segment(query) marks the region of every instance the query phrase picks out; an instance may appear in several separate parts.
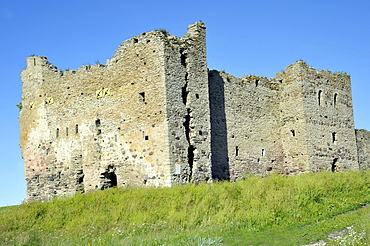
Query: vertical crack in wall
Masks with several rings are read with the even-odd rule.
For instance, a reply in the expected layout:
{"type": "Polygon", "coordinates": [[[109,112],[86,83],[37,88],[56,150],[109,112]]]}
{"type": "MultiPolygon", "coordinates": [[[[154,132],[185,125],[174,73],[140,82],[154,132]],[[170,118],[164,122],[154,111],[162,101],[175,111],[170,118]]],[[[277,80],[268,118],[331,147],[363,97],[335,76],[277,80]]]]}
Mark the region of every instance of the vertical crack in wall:
{"type": "Polygon", "coordinates": [[[185,69],[186,70],[185,77],[185,83],[183,87],[182,88],[182,100],[186,108],[186,116],[185,114],[183,125],[185,129],[185,133],[186,139],[188,143],[187,156],[188,160],[189,172],[189,182],[192,178],[193,173],[194,155],[195,147],[191,144],[190,135],[191,113],[191,109],[190,109],[188,100],[189,88],[188,89],[189,83],[187,61],[187,55],[184,49],[180,49],[181,59],[181,64],[185,69]]]}
{"type": "Polygon", "coordinates": [[[185,105],[186,107],[187,105],[187,98],[189,93],[188,88],[188,74],[186,71],[185,78],[185,84],[182,88],[182,100],[185,105]]]}
{"type": "Polygon", "coordinates": [[[189,168],[189,181],[190,181],[192,177],[192,173],[194,160],[194,152],[195,148],[192,144],[191,146],[190,137],[190,113],[191,111],[188,107],[187,109],[187,115],[185,116],[185,120],[183,124],[183,125],[185,129],[185,133],[186,139],[189,145],[187,151],[188,162],[189,168]]]}

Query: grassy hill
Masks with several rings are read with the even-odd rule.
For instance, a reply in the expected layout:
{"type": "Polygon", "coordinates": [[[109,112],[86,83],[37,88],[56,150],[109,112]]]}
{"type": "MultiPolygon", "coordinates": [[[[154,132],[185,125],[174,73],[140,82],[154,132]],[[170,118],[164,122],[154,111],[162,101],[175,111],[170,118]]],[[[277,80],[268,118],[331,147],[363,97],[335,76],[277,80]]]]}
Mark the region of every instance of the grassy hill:
{"type": "Polygon", "coordinates": [[[94,192],[69,198],[65,197],[46,202],[35,202],[0,209],[0,245],[300,245],[325,239],[329,244],[337,245],[341,242],[348,242],[344,245],[370,245],[370,207],[363,206],[370,203],[370,171],[362,172],[351,171],[343,173],[326,173],[307,174],[291,177],[274,175],[264,178],[249,176],[237,182],[226,182],[194,185],[190,184],[168,188],[150,188],[142,189],[133,187],[117,188],[94,192]],[[343,235],[339,238],[327,238],[334,231],[340,231],[343,235]],[[346,213],[358,209],[358,211],[346,213]]]}

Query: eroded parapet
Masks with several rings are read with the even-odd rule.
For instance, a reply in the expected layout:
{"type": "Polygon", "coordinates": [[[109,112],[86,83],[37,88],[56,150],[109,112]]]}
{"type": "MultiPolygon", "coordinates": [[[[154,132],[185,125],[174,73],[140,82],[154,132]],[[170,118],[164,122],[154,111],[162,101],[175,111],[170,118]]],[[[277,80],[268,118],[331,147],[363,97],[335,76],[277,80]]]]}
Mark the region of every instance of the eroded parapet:
{"type": "Polygon", "coordinates": [[[48,61],[47,57],[43,56],[35,56],[37,55],[29,57],[26,60],[27,69],[37,68],[41,68],[46,69],[52,71],[58,71],[57,67],[53,65],[48,61]]]}
{"type": "Polygon", "coordinates": [[[306,81],[308,83],[313,83],[317,85],[329,85],[334,88],[342,89],[342,88],[350,90],[351,84],[350,76],[343,72],[333,72],[325,70],[318,70],[308,65],[303,61],[298,61],[287,67],[284,71],[283,71],[276,74],[276,79],[286,84],[302,81],[306,81]]]}

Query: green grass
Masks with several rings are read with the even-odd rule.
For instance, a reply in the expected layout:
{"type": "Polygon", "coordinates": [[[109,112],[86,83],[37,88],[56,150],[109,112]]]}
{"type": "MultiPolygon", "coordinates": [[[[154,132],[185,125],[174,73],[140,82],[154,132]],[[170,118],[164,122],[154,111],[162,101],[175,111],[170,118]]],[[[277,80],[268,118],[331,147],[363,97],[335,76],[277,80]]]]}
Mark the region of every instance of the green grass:
{"type": "Polygon", "coordinates": [[[264,178],[249,176],[237,182],[226,182],[196,185],[190,184],[168,188],[149,188],[143,189],[131,187],[92,192],[84,195],[78,195],[72,198],[59,198],[49,202],[33,202],[0,210],[0,245],[213,245],[298,245],[325,239],[329,244],[338,245],[338,240],[345,240],[365,245],[370,245],[370,208],[365,208],[353,213],[345,212],[358,209],[370,202],[370,171],[341,173],[319,173],[287,177],[275,175],[264,178]],[[328,234],[352,226],[341,239],[327,239],[328,234]]]}

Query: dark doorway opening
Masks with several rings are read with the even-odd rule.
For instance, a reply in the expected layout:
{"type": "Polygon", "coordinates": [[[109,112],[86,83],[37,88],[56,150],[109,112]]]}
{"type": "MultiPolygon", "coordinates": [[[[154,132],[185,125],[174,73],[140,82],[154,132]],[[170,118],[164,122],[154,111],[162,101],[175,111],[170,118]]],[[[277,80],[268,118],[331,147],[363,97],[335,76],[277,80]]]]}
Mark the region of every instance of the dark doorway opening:
{"type": "Polygon", "coordinates": [[[338,158],[334,158],[334,159],[331,166],[331,171],[333,172],[337,171],[337,165],[336,164],[338,160],[338,158]]]}
{"type": "Polygon", "coordinates": [[[101,189],[102,190],[113,187],[117,186],[117,177],[114,171],[115,171],[115,169],[113,165],[109,165],[105,172],[103,173],[101,173],[102,184],[101,189]]]}

